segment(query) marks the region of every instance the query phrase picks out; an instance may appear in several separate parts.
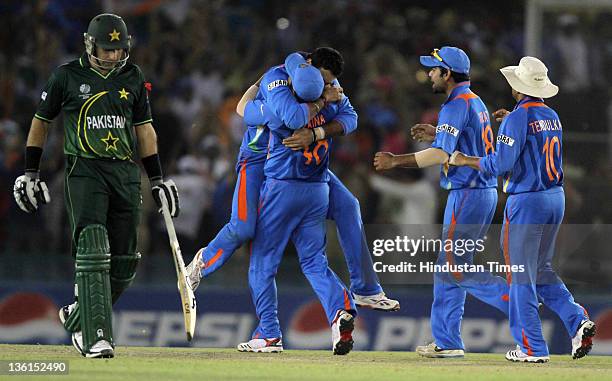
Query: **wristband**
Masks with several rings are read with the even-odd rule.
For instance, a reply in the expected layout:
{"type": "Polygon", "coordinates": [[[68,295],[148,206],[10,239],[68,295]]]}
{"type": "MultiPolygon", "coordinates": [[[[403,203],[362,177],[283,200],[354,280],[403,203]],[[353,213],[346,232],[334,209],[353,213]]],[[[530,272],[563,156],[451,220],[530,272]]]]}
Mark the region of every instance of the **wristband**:
{"type": "Polygon", "coordinates": [[[25,172],[38,172],[42,155],[43,150],[41,147],[31,146],[27,146],[25,153],[25,172]]]}
{"type": "Polygon", "coordinates": [[[313,130],[315,134],[316,138],[317,141],[322,140],[324,139],[326,135],[325,131],[323,127],[317,127],[313,129],[313,130]]]}
{"type": "Polygon", "coordinates": [[[163,177],[162,169],[160,159],[158,153],[142,158],[142,162],[149,179],[150,183],[158,182],[162,181],[163,177]]]}
{"type": "Polygon", "coordinates": [[[312,143],[316,142],[317,140],[317,136],[315,130],[316,129],[311,129],[312,135],[313,135],[313,139],[312,143]]]}

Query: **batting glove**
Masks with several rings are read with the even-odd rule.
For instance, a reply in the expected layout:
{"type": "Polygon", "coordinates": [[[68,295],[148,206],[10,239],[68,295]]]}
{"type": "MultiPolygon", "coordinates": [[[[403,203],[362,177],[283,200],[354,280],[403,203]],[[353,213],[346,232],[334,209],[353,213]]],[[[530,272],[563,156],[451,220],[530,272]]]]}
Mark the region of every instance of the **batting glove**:
{"type": "Polygon", "coordinates": [[[46,183],[39,180],[37,172],[27,172],[27,173],[18,177],[15,182],[13,192],[14,197],[20,209],[27,213],[34,213],[38,208],[39,204],[46,204],[50,202],[50,195],[46,183]]]}
{"type": "Polygon", "coordinates": [[[178,216],[180,211],[180,206],[178,192],[177,188],[173,180],[168,180],[163,182],[160,180],[153,183],[152,190],[153,197],[158,207],[160,212],[161,212],[162,205],[160,195],[161,192],[163,192],[168,203],[168,208],[171,216],[174,218],[178,216]]]}

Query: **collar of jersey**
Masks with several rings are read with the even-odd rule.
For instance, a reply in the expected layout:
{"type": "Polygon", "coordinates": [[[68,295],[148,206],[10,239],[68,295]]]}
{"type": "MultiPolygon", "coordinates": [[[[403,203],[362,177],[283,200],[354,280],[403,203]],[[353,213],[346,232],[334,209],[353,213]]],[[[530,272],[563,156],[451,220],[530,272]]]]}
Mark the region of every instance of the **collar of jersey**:
{"type": "Polygon", "coordinates": [[[534,97],[528,96],[526,96],[518,102],[515,106],[514,109],[516,109],[522,105],[523,104],[531,102],[539,102],[544,103],[544,100],[541,98],[534,97]]]}
{"type": "Polygon", "coordinates": [[[79,62],[82,67],[87,68],[88,68],[95,73],[104,79],[107,79],[110,75],[114,73],[116,69],[114,67],[114,69],[110,71],[105,75],[99,72],[90,65],[88,58],[87,53],[85,53],[79,58],[79,62]]]}
{"type": "Polygon", "coordinates": [[[471,84],[470,81],[465,81],[457,84],[453,89],[448,97],[444,103],[445,104],[447,103],[456,97],[456,96],[469,90],[471,84]]]}

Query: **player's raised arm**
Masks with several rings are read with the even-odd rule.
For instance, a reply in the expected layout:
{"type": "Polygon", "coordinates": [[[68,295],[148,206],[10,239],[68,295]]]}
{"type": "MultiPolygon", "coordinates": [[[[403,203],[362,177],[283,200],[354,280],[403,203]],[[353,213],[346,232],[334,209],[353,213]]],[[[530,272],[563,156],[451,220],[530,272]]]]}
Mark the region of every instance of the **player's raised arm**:
{"type": "Polygon", "coordinates": [[[244,116],[245,108],[247,103],[255,98],[259,90],[260,84],[264,76],[261,76],[254,84],[250,86],[247,90],[242,96],[237,105],[236,109],[236,113],[242,117],[244,116]]]}

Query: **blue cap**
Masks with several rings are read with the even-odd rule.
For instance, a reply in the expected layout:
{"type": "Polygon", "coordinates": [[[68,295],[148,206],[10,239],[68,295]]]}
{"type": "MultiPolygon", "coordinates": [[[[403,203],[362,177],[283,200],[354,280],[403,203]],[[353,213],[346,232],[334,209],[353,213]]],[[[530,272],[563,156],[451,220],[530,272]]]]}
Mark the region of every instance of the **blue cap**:
{"type": "Polygon", "coordinates": [[[465,74],[469,74],[470,66],[470,61],[466,53],[461,48],[445,46],[440,49],[436,49],[428,56],[420,56],[420,63],[427,67],[443,67],[457,73],[465,74]]]}
{"type": "Polygon", "coordinates": [[[317,100],[322,94],[324,87],[324,80],[319,70],[306,62],[302,55],[298,53],[292,53],[285,59],[285,67],[291,79],[293,88],[297,96],[303,100],[309,102],[317,100]]]}

